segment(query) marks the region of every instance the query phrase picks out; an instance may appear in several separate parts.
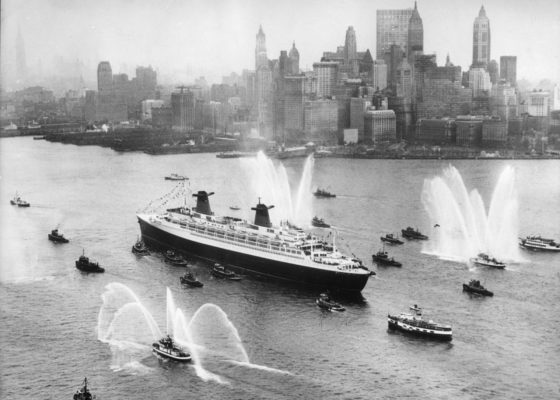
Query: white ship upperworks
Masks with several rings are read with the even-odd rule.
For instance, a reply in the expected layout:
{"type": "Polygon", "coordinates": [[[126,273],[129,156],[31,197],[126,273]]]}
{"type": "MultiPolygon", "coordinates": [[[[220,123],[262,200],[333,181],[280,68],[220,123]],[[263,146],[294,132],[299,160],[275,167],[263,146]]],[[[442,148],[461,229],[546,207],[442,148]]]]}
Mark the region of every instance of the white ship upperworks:
{"type": "Polygon", "coordinates": [[[192,210],[186,207],[170,209],[161,214],[137,214],[143,241],[151,247],[171,248],[203,258],[224,263],[239,268],[267,276],[335,290],[358,292],[364,288],[371,273],[360,260],[343,254],[336,248],[335,241],[328,243],[302,231],[285,226],[276,227],[271,224],[268,210],[274,207],[259,203],[253,209],[255,213],[254,223],[227,216],[215,216],[210,207],[209,198],[214,192],[200,191],[192,196],[197,198],[197,204],[192,210]]]}

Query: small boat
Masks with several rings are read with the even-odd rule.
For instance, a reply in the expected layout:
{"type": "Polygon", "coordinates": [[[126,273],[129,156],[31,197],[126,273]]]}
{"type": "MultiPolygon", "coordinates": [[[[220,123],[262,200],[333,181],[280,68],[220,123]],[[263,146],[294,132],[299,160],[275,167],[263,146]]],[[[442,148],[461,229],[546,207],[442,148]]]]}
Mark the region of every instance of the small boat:
{"type": "Polygon", "coordinates": [[[76,392],[73,396],[73,400],[91,400],[95,398],[91,393],[88,388],[87,386],[88,382],[87,383],[87,378],[84,378],[83,386],[78,390],[76,392]]]}
{"type": "Polygon", "coordinates": [[[492,257],[484,253],[479,253],[477,257],[471,259],[472,262],[479,265],[487,266],[500,269],[504,269],[506,265],[503,262],[499,261],[492,257]]]}
{"type": "Polygon", "coordinates": [[[560,251],[560,244],[556,243],[553,239],[549,239],[538,236],[528,236],[524,239],[520,239],[519,245],[524,248],[529,250],[538,251],[560,251]]]}
{"type": "Polygon", "coordinates": [[[391,234],[387,234],[384,236],[380,237],[381,241],[391,244],[395,244],[397,245],[404,244],[404,242],[399,239],[398,236],[391,234]]]}
{"type": "Polygon", "coordinates": [[[329,228],[330,226],[330,225],[324,222],[324,220],[315,216],[316,217],[313,217],[311,224],[316,227],[329,228]]]}
{"type": "Polygon", "coordinates": [[[165,180],[180,181],[188,180],[189,178],[185,176],[184,176],[174,173],[171,174],[165,177],[165,180]]]}
{"type": "Polygon", "coordinates": [[[132,252],[138,255],[148,255],[150,254],[149,250],[145,244],[141,239],[138,239],[134,245],[132,247],[132,252]]]}
{"type": "Polygon", "coordinates": [[[328,311],[336,311],[340,312],[345,311],[345,308],[338,303],[334,302],[327,293],[321,293],[317,299],[316,298],[316,303],[319,307],[328,311]]]}
{"type": "Polygon", "coordinates": [[[105,270],[101,266],[100,268],[99,263],[90,261],[89,258],[82,254],[76,262],[75,261],[76,268],[84,272],[93,273],[103,273],[105,270]]]}
{"type": "Polygon", "coordinates": [[[48,239],[54,242],[61,243],[67,243],[70,241],[57,231],[59,230],[58,229],[54,229],[48,235],[48,239]]]}
{"type": "Polygon", "coordinates": [[[416,304],[409,306],[409,309],[414,312],[415,315],[422,315],[422,308],[420,307],[416,304]]]}
{"type": "Polygon", "coordinates": [[[233,272],[226,269],[225,267],[218,263],[216,263],[212,269],[211,274],[217,278],[222,278],[230,280],[241,280],[241,279],[238,275],[233,272]]]}
{"type": "Polygon", "coordinates": [[[442,325],[431,320],[425,321],[420,314],[416,312],[413,314],[402,313],[399,315],[394,315],[388,314],[388,327],[392,330],[398,330],[410,334],[432,339],[451,341],[452,339],[452,327],[448,325],[442,325]]]}
{"type": "Polygon", "coordinates": [[[10,204],[12,205],[16,205],[19,207],[29,207],[30,205],[31,204],[24,200],[16,193],[14,197],[10,200],[10,204]]]}
{"type": "Polygon", "coordinates": [[[481,285],[479,280],[475,280],[473,279],[467,284],[463,284],[463,291],[466,291],[472,293],[479,294],[485,296],[493,296],[493,292],[490,291],[485,288],[481,285]]]}
{"type": "Polygon", "coordinates": [[[185,266],[187,265],[187,261],[180,255],[176,254],[173,250],[167,250],[165,254],[165,261],[170,264],[177,266],[185,266]]]}
{"type": "Polygon", "coordinates": [[[196,277],[189,271],[187,271],[184,276],[180,277],[180,281],[182,284],[186,284],[193,287],[203,287],[203,283],[196,279],[196,277]]]}
{"type": "Polygon", "coordinates": [[[47,137],[43,136],[35,136],[34,135],[33,140],[43,140],[47,137]]]}
{"type": "Polygon", "coordinates": [[[240,207],[236,206],[230,206],[229,208],[232,210],[236,211],[241,209],[240,207]]]}
{"type": "Polygon", "coordinates": [[[318,188],[314,193],[313,192],[314,196],[322,198],[332,198],[336,197],[336,195],[325,190],[318,188]]]}
{"type": "Polygon", "coordinates": [[[407,227],[406,229],[401,229],[402,236],[408,239],[428,240],[428,236],[427,236],[423,234],[417,229],[416,230],[411,227],[407,227]]]}
{"type": "Polygon", "coordinates": [[[394,259],[393,257],[389,258],[388,254],[385,250],[381,250],[374,254],[372,256],[373,261],[379,264],[391,266],[400,267],[402,266],[402,264],[394,259]]]}
{"type": "Polygon", "coordinates": [[[176,344],[169,334],[161,339],[157,342],[152,344],[152,351],[156,354],[169,359],[176,361],[183,362],[187,362],[191,361],[191,355],[187,353],[176,344]]]}

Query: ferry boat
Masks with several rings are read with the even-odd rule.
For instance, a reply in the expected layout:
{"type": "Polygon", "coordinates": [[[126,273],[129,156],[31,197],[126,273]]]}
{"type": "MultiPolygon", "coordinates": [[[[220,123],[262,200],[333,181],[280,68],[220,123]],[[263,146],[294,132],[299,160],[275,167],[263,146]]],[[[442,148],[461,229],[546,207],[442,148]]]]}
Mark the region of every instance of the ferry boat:
{"type": "Polygon", "coordinates": [[[485,296],[493,296],[493,292],[490,291],[485,288],[481,285],[479,280],[475,280],[473,279],[467,284],[463,284],[463,291],[466,291],[472,293],[479,294],[485,296]]]}
{"type": "Polygon", "coordinates": [[[329,228],[330,226],[330,225],[324,222],[324,220],[316,216],[312,218],[312,226],[317,227],[329,228]]]}
{"type": "Polygon", "coordinates": [[[57,231],[59,230],[58,229],[54,229],[48,235],[48,239],[54,242],[63,243],[67,243],[70,241],[57,231]]]}
{"type": "Polygon", "coordinates": [[[384,236],[380,237],[380,240],[387,243],[392,244],[400,245],[405,243],[399,239],[398,236],[391,234],[387,234],[384,236]]]}
{"type": "Polygon", "coordinates": [[[378,264],[391,266],[400,267],[402,266],[402,263],[396,261],[393,257],[389,258],[388,254],[385,250],[381,250],[374,254],[372,256],[373,261],[377,263],[378,264]]]}
{"type": "Polygon", "coordinates": [[[410,226],[405,229],[401,229],[402,236],[409,239],[428,240],[428,236],[422,234],[418,229],[414,229],[410,226]]]}
{"type": "Polygon", "coordinates": [[[479,253],[477,257],[471,259],[472,262],[479,265],[487,266],[500,269],[504,269],[506,265],[502,262],[484,253],[479,253]]]}
{"type": "Polygon", "coordinates": [[[191,361],[191,355],[187,353],[177,345],[171,337],[172,336],[167,335],[167,336],[152,344],[152,351],[156,354],[165,358],[180,362],[187,362],[191,361]]]}
{"type": "Polygon", "coordinates": [[[520,246],[526,249],[536,251],[560,251],[560,244],[556,243],[553,239],[549,239],[538,236],[528,236],[524,239],[520,239],[520,246]]]}
{"type": "Polygon", "coordinates": [[[388,327],[392,330],[398,330],[410,334],[433,339],[451,341],[452,339],[452,327],[448,325],[443,325],[430,320],[427,321],[423,319],[421,313],[417,313],[414,314],[402,313],[398,315],[394,315],[388,314],[388,327]]]}
{"type": "Polygon", "coordinates": [[[329,243],[303,231],[292,229],[285,225],[279,227],[271,225],[269,211],[274,206],[268,206],[260,202],[251,209],[255,211],[255,218],[253,223],[237,218],[225,216],[216,216],[211,210],[209,199],[213,192],[200,191],[192,196],[197,198],[196,207],[191,209],[184,207],[169,209],[161,214],[137,214],[143,240],[151,247],[173,248],[202,258],[221,262],[238,269],[242,269],[272,278],[297,282],[303,284],[342,291],[359,292],[365,287],[370,274],[359,259],[343,254],[337,249],[334,239],[329,243]]]}
{"type": "Polygon", "coordinates": [[[332,198],[336,197],[336,195],[325,190],[318,188],[314,193],[313,192],[314,196],[322,198],[332,198]]]}
{"type": "Polygon", "coordinates": [[[189,179],[185,176],[184,176],[174,173],[171,174],[165,177],[165,180],[180,181],[188,180],[189,179]]]}
{"type": "Polygon", "coordinates": [[[95,399],[95,396],[91,394],[87,386],[88,385],[87,378],[88,377],[84,378],[83,386],[78,390],[76,392],[73,396],[73,400],[91,400],[95,399]]]}
{"type": "Polygon", "coordinates": [[[100,268],[99,263],[90,261],[89,258],[82,254],[76,262],[75,261],[76,268],[84,272],[99,273],[103,273],[105,270],[101,266],[100,268]]]}
{"type": "Polygon", "coordinates": [[[326,293],[321,293],[317,299],[316,298],[316,303],[319,307],[328,311],[335,311],[340,312],[345,311],[345,308],[338,303],[332,300],[328,294],[326,293]]]}

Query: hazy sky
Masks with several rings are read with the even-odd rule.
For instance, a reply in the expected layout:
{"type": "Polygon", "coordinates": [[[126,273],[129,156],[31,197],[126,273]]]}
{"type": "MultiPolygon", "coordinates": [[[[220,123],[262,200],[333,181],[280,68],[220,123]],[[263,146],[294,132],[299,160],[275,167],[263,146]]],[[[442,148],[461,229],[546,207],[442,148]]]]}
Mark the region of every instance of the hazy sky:
{"type": "MultiPolygon", "coordinates": [[[[110,60],[114,72],[132,72],[136,65],[151,65],[158,68],[161,76],[172,73],[195,75],[205,74],[209,81],[216,81],[222,75],[254,68],[255,36],[261,23],[266,34],[268,58],[277,58],[281,49],[289,50],[294,39],[300,54],[302,68],[311,67],[314,61],[318,61],[325,50],[333,50],[344,43],[346,27],[354,25],[359,51],[370,50],[375,56],[375,37],[376,9],[413,8],[413,0],[110,0],[2,0],[1,42],[3,74],[13,70],[17,28],[22,30],[28,67],[49,69],[53,59],[62,56],[66,62],[80,57],[95,67],[100,60],[110,60]]],[[[491,56],[498,61],[501,55],[516,55],[518,59],[518,77],[533,80],[548,78],[560,82],[560,0],[487,0],[483,2],[459,0],[418,0],[418,6],[424,27],[424,49],[426,53],[437,53],[439,65],[444,63],[446,54],[450,54],[452,62],[467,69],[472,61],[472,24],[483,3],[491,25],[492,48],[491,56]]]]}

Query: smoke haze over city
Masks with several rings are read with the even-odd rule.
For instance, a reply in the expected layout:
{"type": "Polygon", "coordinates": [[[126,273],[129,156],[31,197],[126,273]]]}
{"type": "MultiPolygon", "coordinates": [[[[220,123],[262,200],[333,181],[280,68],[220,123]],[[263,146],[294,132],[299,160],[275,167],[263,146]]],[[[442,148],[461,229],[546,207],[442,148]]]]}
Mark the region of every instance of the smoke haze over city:
{"type": "MultiPolygon", "coordinates": [[[[157,69],[160,83],[193,82],[198,76],[205,76],[208,82],[219,82],[222,76],[254,67],[255,36],[261,24],[266,35],[268,57],[277,57],[280,51],[290,49],[294,40],[300,53],[301,69],[311,69],[313,62],[319,61],[324,51],[333,51],[344,42],[344,34],[348,26],[354,26],[358,51],[369,49],[375,55],[376,41],[376,10],[414,8],[413,0],[381,1],[250,1],[188,1],[166,0],[156,2],[132,1],[7,0],[2,2],[2,30],[1,41],[2,85],[5,90],[17,89],[16,77],[17,67],[16,43],[22,42],[28,84],[43,84],[51,76],[81,75],[87,85],[94,86],[97,62],[108,59],[116,72],[132,74],[137,65],[150,65],[157,69]]],[[[438,64],[443,64],[448,53],[453,63],[467,69],[472,60],[472,33],[473,21],[483,4],[491,21],[492,37],[492,60],[504,55],[517,55],[517,79],[560,81],[560,2],[553,0],[518,1],[492,0],[477,2],[420,0],[417,5],[424,23],[424,54],[437,54],[438,64]]]]}

